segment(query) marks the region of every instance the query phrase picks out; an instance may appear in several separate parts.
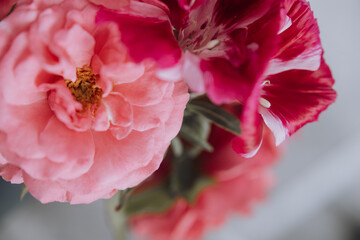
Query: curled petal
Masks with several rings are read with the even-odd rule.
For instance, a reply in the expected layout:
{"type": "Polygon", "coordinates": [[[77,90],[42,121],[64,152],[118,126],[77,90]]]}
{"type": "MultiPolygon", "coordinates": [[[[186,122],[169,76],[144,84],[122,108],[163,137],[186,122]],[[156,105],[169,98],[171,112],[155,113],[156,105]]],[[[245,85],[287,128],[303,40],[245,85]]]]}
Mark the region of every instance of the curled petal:
{"type": "Polygon", "coordinates": [[[115,125],[116,126],[121,126],[126,127],[131,125],[133,118],[133,113],[131,105],[124,96],[123,97],[121,93],[115,92],[114,93],[110,93],[104,100],[104,104],[107,110],[108,114],[108,118],[110,119],[111,123],[115,125]]]}
{"type": "Polygon", "coordinates": [[[253,157],[259,150],[263,140],[263,123],[261,118],[258,112],[258,97],[254,94],[249,98],[242,111],[240,119],[241,123],[241,129],[242,131],[239,137],[234,138],[232,142],[232,146],[236,153],[240,154],[244,157],[249,158],[253,157]]]}
{"type": "Polygon", "coordinates": [[[0,163],[0,174],[4,180],[8,181],[14,184],[19,184],[23,182],[23,177],[22,170],[18,167],[11,165],[1,165],[0,163]]]}

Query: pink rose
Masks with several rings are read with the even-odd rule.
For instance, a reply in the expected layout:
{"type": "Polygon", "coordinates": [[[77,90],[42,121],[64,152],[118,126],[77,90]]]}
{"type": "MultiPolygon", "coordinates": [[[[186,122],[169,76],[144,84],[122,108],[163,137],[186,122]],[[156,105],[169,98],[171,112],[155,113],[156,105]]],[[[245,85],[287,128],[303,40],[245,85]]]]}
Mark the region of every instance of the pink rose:
{"type": "MultiPolygon", "coordinates": [[[[118,190],[135,186],[150,175],[157,169],[172,138],[176,136],[181,126],[183,111],[188,100],[187,88],[184,83],[163,81],[155,76],[156,68],[150,60],[136,64],[131,61],[126,49],[120,42],[121,34],[116,25],[111,23],[95,25],[95,17],[99,8],[98,1],[76,0],[34,0],[32,1],[19,1],[14,11],[0,23],[0,113],[0,175],[6,180],[15,183],[24,182],[32,195],[44,203],[55,201],[75,203],[88,203],[101,198],[109,198],[118,190]]],[[[105,0],[102,4],[110,8],[127,5],[127,1],[119,1],[117,5],[105,0]]]]}
{"type": "MultiPolygon", "coordinates": [[[[214,152],[201,155],[203,161],[201,166],[208,175],[212,176],[216,180],[215,184],[207,187],[199,194],[194,204],[190,204],[182,198],[178,198],[172,206],[163,213],[145,213],[133,216],[130,222],[135,234],[148,239],[155,240],[185,240],[200,239],[208,231],[218,226],[224,222],[228,216],[234,212],[244,215],[249,214],[253,204],[263,199],[268,189],[272,183],[272,179],[269,170],[270,167],[279,156],[279,148],[275,147],[274,140],[268,129],[265,136],[263,145],[256,156],[251,159],[244,158],[236,154],[232,149],[230,143],[234,135],[214,127],[209,140],[214,147],[214,152]]],[[[156,171],[155,175],[164,173],[156,171]]]]}

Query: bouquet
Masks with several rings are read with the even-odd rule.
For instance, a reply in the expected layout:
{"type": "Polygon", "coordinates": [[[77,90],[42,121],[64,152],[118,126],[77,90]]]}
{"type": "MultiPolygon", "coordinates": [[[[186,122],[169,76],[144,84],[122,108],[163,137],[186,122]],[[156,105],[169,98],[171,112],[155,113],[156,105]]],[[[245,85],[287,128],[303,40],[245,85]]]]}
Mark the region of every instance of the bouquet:
{"type": "Polygon", "coordinates": [[[109,199],[109,212],[119,240],[130,229],[136,234],[147,239],[162,240],[199,239],[209,230],[220,225],[231,213],[250,214],[254,203],[263,200],[272,184],[271,167],[281,154],[282,143],[304,125],[317,120],[320,113],[335,101],[334,80],[324,59],[317,23],[307,1],[302,0],[31,0],[3,0],[0,4],[0,160],[0,174],[3,179],[15,184],[24,184],[24,190],[43,203],[58,201],[74,204],[90,203],[99,199],[109,199]]]}

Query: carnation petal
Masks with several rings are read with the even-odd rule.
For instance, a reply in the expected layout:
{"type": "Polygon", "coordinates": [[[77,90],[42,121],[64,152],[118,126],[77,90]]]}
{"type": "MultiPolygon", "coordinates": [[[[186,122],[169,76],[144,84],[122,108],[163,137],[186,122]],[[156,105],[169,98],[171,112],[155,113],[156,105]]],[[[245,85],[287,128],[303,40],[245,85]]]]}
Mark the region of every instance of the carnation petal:
{"type": "MultiPolygon", "coordinates": [[[[278,118],[283,126],[283,127],[287,129],[289,135],[293,134],[297,130],[307,123],[317,120],[320,113],[326,109],[329,105],[335,101],[336,93],[332,88],[334,80],[329,69],[323,59],[320,68],[316,71],[296,70],[292,70],[269,76],[268,78],[270,83],[263,86],[265,91],[261,96],[271,103],[271,107],[267,109],[270,113],[278,118]]],[[[273,129],[272,124],[268,126],[273,129]]],[[[268,118],[265,114],[265,118],[268,119],[268,118]]],[[[270,122],[266,120],[265,123],[270,122]]]]}
{"type": "Polygon", "coordinates": [[[252,157],[256,154],[260,147],[262,143],[263,139],[263,123],[259,113],[258,114],[259,102],[258,103],[259,96],[259,92],[254,88],[251,95],[247,100],[242,110],[240,119],[241,125],[241,132],[240,136],[235,138],[232,142],[232,146],[235,151],[236,152],[244,157],[248,158],[252,157]]]}
{"type": "Polygon", "coordinates": [[[320,34],[316,19],[314,17],[309,5],[308,1],[292,0],[286,3],[287,16],[291,21],[291,25],[279,34],[280,40],[279,45],[280,49],[273,60],[270,63],[269,75],[292,69],[316,70],[320,67],[323,51],[321,45],[319,33],[320,34]]]}

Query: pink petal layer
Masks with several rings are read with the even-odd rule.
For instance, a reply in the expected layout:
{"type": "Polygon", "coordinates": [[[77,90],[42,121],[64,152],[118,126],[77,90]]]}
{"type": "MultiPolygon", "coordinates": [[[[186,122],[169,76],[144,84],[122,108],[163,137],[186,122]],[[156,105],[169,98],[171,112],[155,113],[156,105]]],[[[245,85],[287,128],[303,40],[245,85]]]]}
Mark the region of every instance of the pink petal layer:
{"type": "Polygon", "coordinates": [[[160,80],[155,77],[155,71],[151,69],[147,69],[146,73],[136,81],[131,83],[126,83],[119,85],[115,85],[113,91],[121,93],[132,105],[140,106],[144,106],[153,105],[159,103],[162,99],[166,92],[167,87],[170,83],[160,80]],[[148,86],[145,88],[142,86],[148,86]]]}
{"type": "Polygon", "coordinates": [[[78,25],[73,25],[71,29],[57,32],[55,36],[57,45],[64,49],[70,58],[71,63],[75,66],[82,67],[90,64],[91,57],[94,53],[95,40],[92,35],[91,35],[80,26],[78,25]]]}
{"type": "Polygon", "coordinates": [[[82,132],[77,132],[69,129],[55,117],[52,117],[49,121],[47,125],[40,135],[40,144],[46,154],[50,160],[59,163],[68,161],[72,161],[82,163],[91,167],[95,152],[95,148],[92,136],[90,131],[82,132]],[[67,140],[71,139],[71,141],[67,140]]]}
{"type": "Polygon", "coordinates": [[[112,92],[114,93],[111,93],[104,99],[103,104],[105,105],[108,115],[109,118],[112,124],[116,125],[114,126],[119,126],[126,127],[131,125],[133,120],[133,112],[131,104],[128,102],[126,98],[123,97],[121,93],[117,92],[112,92]]]}
{"type": "Polygon", "coordinates": [[[19,168],[15,166],[11,165],[1,165],[0,163],[0,176],[6,181],[8,181],[14,184],[19,184],[23,182],[22,170],[19,168]]]}
{"type": "Polygon", "coordinates": [[[0,131],[6,132],[7,134],[6,142],[2,143],[11,151],[25,158],[40,158],[45,156],[44,150],[39,147],[39,133],[44,129],[52,114],[46,101],[42,99],[41,101],[25,106],[15,106],[4,104],[4,102],[0,100],[0,131]]]}

